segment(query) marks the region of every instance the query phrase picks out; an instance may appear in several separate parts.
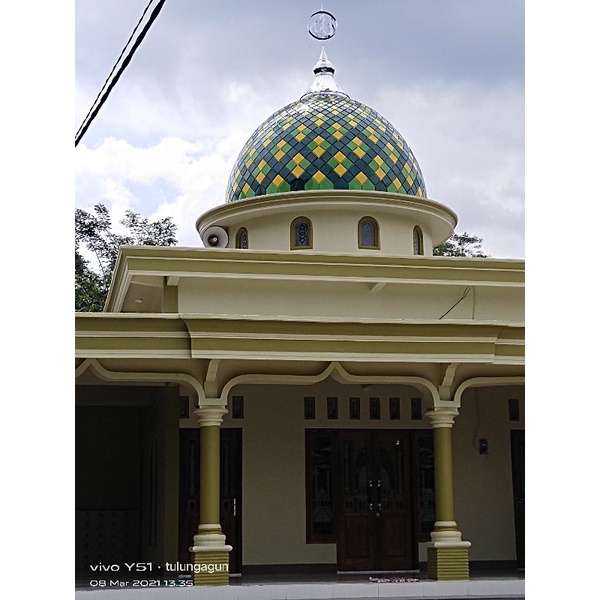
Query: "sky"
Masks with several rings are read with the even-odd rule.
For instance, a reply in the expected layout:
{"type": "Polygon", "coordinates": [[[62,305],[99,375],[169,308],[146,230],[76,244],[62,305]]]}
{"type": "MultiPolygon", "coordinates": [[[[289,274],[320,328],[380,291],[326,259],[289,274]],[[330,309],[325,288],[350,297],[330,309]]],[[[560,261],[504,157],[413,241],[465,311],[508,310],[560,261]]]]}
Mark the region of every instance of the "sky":
{"type": "MultiPolygon", "coordinates": [[[[127,208],[153,219],[171,216],[178,226],[178,241],[181,246],[202,246],[194,226],[199,214],[224,202],[227,181],[237,155],[253,130],[276,110],[299,98],[310,86],[322,43],[309,35],[306,22],[312,13],[322,8],[334,14],[339,25],[335,37],[325,42],[326,53],[336,68],[336,81],[346,93],[385,116],[405,138],[421,166],[430,198],[448,206],[459,215],[457,233],[468,232],[484,239],[483,251],[497,258],[524,258],[525,166],[525,0],[246,0],[168,0],[138,50],[75,151],[75,206],[90,210],[98,201],[109,207],[115,228],[127,208]]],[[[145,0],[75,0],[75,108],[74,131],[78,130],[149,1],[145,0]]]]}

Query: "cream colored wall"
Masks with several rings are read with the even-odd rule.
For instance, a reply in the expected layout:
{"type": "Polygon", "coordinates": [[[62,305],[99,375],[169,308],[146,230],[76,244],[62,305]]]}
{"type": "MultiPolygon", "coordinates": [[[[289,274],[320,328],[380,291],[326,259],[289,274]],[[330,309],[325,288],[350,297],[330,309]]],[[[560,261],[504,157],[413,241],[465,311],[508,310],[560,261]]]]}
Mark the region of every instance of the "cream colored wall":
{"type": "Polygon", "coordinates": [[[279,388],[245,391],[245,414],[242,446],[243,450],[243,511],[242,547],[243,564],[281,564],[335,562],[335,550],[331,547],[316,546],[310,548],[305,544],[304,433],[300,401],[290,398],[290,389],[279,388]]]}
{"type": "MultiPolygon", "coordinates": [[[[355,318],[358,314],[363,318],[395,319],[400,318],[423,319],[438,319],[462,297],[465,290],[464,285],[422,285],[388,284],[378,291],[371,291],[373,284],[362,282],[343,282],[272,280],[233,280],[221,279],[217,283],[210,279],[196,280],[190,278],[180,281],[179,312],[225,313],[270,316],[293,316],[355,318]]],[[[448,319],[483,319],[524,321],[524,291],[520,288],[495,288],[489,291],[479,288],[470,293],[446,315],[448,319]]]]}
{"type": "Polygon", "coordinates": [[[235,248],[235,242],[237,231],[242,227],[247,228],[249,239],[249,248],[258,250],[273,249],[290,250],[290,235],[289,228],[277,224],[282,220],[274,215],[265,215],[260,218],[250,219],[239,219],[235,226],[230,227],[229,234],[229,242],[228,247],[235,248]]]}
{"type": "Polygon", "coordinates": [[[524,306],[525,308],[525,288],[490,287],[486,288],[481,287],[475,289],[473,296],[470,300],[473,302],[475,319],[488,320],[505,320],[519,323],[525,321],[524,306]]]}
{"type": "Polygon", "coordinates": [[[223,426],[243,425],[243,505],[242,556],[243,564],[336,564],[336,544],[306,544],[305,446],[305,428],[374,428],[387,429],[397,427],[399,421],[390,421],[387,412],[387,398],[391,396],[401,397],[401,427],[429,428],[427,421],[410,421],[410,398],[420,396],[418,390],[405,386],[374,386],[367,390],[357,386],[345,386],[329,381],[311,387],[289,386],[238,386],[231,393],[245,397],[245,415],[243,420],[232,420],[228,414],[223,426]],[[382,401],[381,421],[371,421],[367,418],[369,397],[380,397],[382,401]],[[317,420],[304,421],[304,396],[315,396],[317,400],[317,420]],[[339,396],[339,420],[326,420],[326,396],[339,396]],[[349,420],[348,415],[348,397],[361,397],[361,421],[349,420]]]}
{"type": "MultiPolygon", "coordinates": [[[[425,416],[422,421],[410,421],[410,398],[420,396],[418,391],[407,386],[374,386],[369,389],[327,381],[309,388],[294,386],[238,386],[231,393],[245,397],[245,416],[243,420],[233,420],[227,415],[223,426],[243,426],[243,564],[263,564],[336,563],[336,544],[307,544],[305,540],[305,429],[321,427],[350,428],[430,428],[429,421],[425,416]],[[317,420],[305,421],[303,417],[303,396],[315,396],[317,400],[317,420]],[[401,396],[401,421],[390,421],[387,412],[387,397],[401,396]],[[382,398],[382,420],[373,422],[368,419],[368,397],[382,398]],[[337,396],[339,400],[339,420],[333,421],[325,419],[326,396],[337,396]],[[361,421],[349,420],[347,399],[353,396],[361,397],[361,421]]],[[[516,558],[515,550],[510,447],[510,429],[524,428],[523,416],[517,423],[508,421],[508,398],[521,398],[521,415],[524,409],[523,389],[519,387],[497,387],[468,390],[453,432],[456,519],[464,539],[472,542],[470,560],[512,560],[516,558]],[[487,457],[479,455],[477,443],[482,436],[489,441],[489,453],[487,457]]],[[[426,561],[425,545],[420,543],[419,560],[426,561]]]]}
{"type": "Polygon", "coordinates": [[[313,250],[321,252],[350,253],[367,253],[379,252],[384,254],[405,255],[413,255],[413,229],[416,224],[423,230],[424,254],[430,256],[432,252],[431,237],[427,227],[424,223],[390,211],[372,210],[367,204],[360,208],[329,209],[313,207],[300,207],[294,212],[272,215],[262,215],[258,218],[244,220],[242,215],[231,229],[229,247],[235,247],[235,238],[239,227],[247,228],[249,239],[249,248],[255,250],[290,250],[290,227],[293,220],[298,217],[305,217],[311,220],[313,228],[313,250]],[[380,242],[381,246],[379,251],[358,249],[358,223],[365,215],[376,219],[380,228],[380,242]]]}
{"type": "Polygon", "coordinates": [[[462,406],[453,430],[453,450],[455,458],[454,480],[455,488],[455,510],[457,522],[465,540],[472,542],[470,560],[516,560],[512,483],[511,446],[510,433],[511,429],[524,429],[524,389],[521,385],[489,388],[484,387],[468,389],[463,396],[462,406]],[[518,398],[520,405],[520,421],[508,421],[508,402],[509,398],[518,398]],[[479,455],[479,439],[488,440],[488,455],[479,455]]]}

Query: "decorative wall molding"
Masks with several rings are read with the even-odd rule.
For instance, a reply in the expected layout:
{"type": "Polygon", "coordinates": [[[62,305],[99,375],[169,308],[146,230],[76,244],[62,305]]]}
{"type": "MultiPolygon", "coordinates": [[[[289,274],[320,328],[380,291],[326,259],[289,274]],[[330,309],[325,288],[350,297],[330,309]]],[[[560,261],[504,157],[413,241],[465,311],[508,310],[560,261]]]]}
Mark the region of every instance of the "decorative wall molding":
{"type": "Polygon", "coordinates": [[[162,372],[142,372],[120,371],[113,371],[106,369],[96,358],[86,358],[75,370],[75,378],[78,378],[89,369],[99,378],[105,381],[127,383],[135,382],[144,383],[176,383],[188,386],[198,397],[199,404],[205,399],[205,393],[202,384],[192,376],[184,373],[162,372]]]}

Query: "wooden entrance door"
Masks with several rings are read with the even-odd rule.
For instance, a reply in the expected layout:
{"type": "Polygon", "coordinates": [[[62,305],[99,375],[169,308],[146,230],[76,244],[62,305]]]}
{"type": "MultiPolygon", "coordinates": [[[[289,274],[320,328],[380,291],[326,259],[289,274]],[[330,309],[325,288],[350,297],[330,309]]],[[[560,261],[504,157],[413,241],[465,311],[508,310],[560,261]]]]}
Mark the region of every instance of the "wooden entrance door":
{"type": "Polygon", "coordinates": [[[519,568],[525,568],[525,430],[511,430],[511,437],[512,465],[515,527],[516,548],[517,562],[519,568]]]}
{"type": "MultiPolygon", "coordinates": [[[[220,516],[222,529],[226,537],[226,542],[234,547],[229,557],[229,573],[241,573],[241,492],[242,480],[241,429],[231,429],[221,428],[221,460],[220,464],[221,486],[220,492],[221,502],[220,516]]],[[[199,476],[200,438],[199,429],[180,429],[180,483],[179,506],[179,561],[184,564],[194,561],[188,549],[191,545],[199,523],[199,476]]]]}
{"type": "Polygon", "coordinates": [[[221,504],[220,515],[222,530],[226,537],[226,542],[234,547],[229,556],[229,573],[241,573],[241,542],[242,456],[241,448],[242,440],[242,430],[238,428],[233,429],[221,429],[221,463],[220,467],[221,483],[221,504]]]}
{"type": "Polygon", "coordinates": [[[405,431],[339,431],[341,472],[339,512],[338,566],[341,571],[387,571],[412,569],[416,567],[415,541],[412,510],[410,443],[410,433],[405,431]]]}

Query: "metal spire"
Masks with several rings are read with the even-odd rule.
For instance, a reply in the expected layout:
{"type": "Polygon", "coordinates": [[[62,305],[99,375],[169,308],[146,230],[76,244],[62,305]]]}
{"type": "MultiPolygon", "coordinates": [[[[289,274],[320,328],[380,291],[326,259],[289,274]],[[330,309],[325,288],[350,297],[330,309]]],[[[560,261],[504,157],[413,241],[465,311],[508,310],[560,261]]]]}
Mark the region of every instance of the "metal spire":
{"type": "Polygon", "coordinates": [[[309,90],[303,97],[312,94],[320,93],[327,94],[335,94],[349,97],[338,85],[334,78],[335,69],[333,65],[329,60],[326,54],[324,46],[323,46],[318,60],[313,69],[315,78],[309,90]]]}

